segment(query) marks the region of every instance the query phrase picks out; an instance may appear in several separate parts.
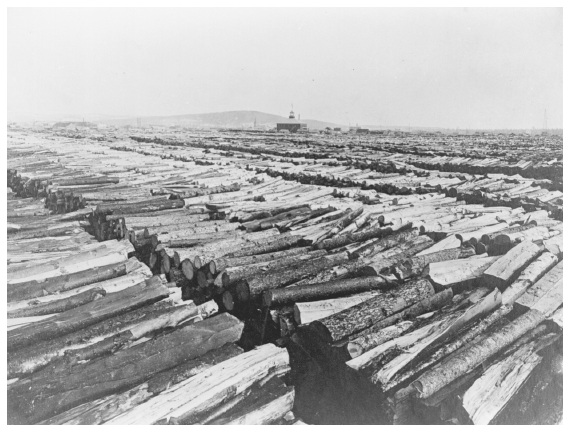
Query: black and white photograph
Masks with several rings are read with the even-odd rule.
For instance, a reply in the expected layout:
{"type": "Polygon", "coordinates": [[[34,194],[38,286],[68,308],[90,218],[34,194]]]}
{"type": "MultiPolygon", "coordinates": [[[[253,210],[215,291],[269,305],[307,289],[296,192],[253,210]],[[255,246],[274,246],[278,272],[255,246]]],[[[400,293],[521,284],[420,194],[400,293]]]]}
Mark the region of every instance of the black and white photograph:
{"type": "Polygon", "coordinates": [[[115,2],[7,4],[7,154],[7,270],[7,425],[533,425],[563,425],[563,6],[546,2],[527,5],[451,3],[294,2],[239,2],[115,2]]]}

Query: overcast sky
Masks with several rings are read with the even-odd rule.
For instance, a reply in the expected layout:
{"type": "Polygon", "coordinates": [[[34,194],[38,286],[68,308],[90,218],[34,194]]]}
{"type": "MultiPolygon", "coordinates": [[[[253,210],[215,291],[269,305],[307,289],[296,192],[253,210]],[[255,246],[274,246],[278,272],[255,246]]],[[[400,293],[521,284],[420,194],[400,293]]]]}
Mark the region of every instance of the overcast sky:
{"type": "Polygon", "coordinates": [[[546,108],[549,128],[562,128],[562,9],[126,9],[21,9],[8,9],[8,113],[61,114],[98,114],[134,116],[189,114],[236,110],[254,110],[287,116],[291,105],[305,118],[348,124],[432,126],[455,128],[541,128],[546,108]]]}

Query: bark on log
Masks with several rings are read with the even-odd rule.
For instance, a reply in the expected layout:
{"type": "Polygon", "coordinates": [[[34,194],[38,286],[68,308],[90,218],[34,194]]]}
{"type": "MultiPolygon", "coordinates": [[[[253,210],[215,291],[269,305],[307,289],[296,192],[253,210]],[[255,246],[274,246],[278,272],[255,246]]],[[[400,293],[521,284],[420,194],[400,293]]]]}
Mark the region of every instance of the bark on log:
{"type": "Polygon", "coordinates": [[[350,255],[351,259],[355,259],[368,256],[372,256],[381,252],[410,241],[418,236],[418,231],[414,229],[405,230],[389,235],[378,240],[363,250],[358,250],[351,254],[350,255]]]}
{"type": "Polygon", "coordinates": [[[38,323],[29,325],[9,332],[7,340],[8,350],[13,350],[39,341],[56,337],[76,331],[119,314],[135,309],[168,297],[169,293],[157,276],[145,282],[119,292],[110,294],[99,300],[61,313],[53,317],[38,323]]]}
{"type": "Polygon", "coordinates": [[[381,238],[397,232],[407,230],[411,228],[411,223],[394,229],[392,227],[382,228],[376,228],[356,233],[341,235],[334,238],[325,240],[317,244],[315,248],[329,250],[341,247],[353,243],[362,242],[374,238],[381,238]]]}
{"type": "Polygon", "coordinates": [[[271,424],[280,419],[293,408],[294,396],[295,394],[294,387],[285,385],[279,378],[274,377],[261,387],[253,389],[251,393],[231,409],[207,424],[218,425],[264,425],[271,424]]]}
{"type": "Polygon", "coordinates": [[[302,237],[293,235],[291,236],[285,236],[278,238],[271,242],[269,242],[255,246],[243,248],[241,250],[230,253],[230,257],[233,258],[241,257],[251,255],[257,255],[280,251],[287,248],[297,245],[302,239],[302,237]]]}
{"type": "Polygon", "coordinates": [[[227,314],[223,314],[191,325],[97,361],[78,365],[61,375],[49,376],[42,376],[35,380],[11,386],[9,392],[8,417],[11,424],[38,422],[89,401],[131,388],[147,380],[158,372],[168,369],[180,363],[200,356],[227,343],[237,341],[241,335],[243,324],[235,318],[227,314]]]}
{"type": "Polygon", "coordinates": [[[15,301],[31,299],[47,295],[51,293],[69,290],[90,284],[116,278],[127,274],[127,262],[123,256],[124,261],[95,268],[91,268],[74,273],[58,276],[52,278],[41,280],[32,280],[24,282],[8,284],[8,301],[15,301]]]}
{"type": "Polygon", "coordinates": [[[63,312],[92,302],[106,295],[106,291],[102,288],[97,287],[77,294],[72,296],[50,302],[19,309],[8,311],[8,318],[15,318],[53,314],[63,312]]]}
{"type": "Polygon", "coordinates": [[[453,353],[483,334],[490,328],[500,321],[512,311],[512,306],[502,306],[482,319],[477,323],[470,327],[468,331],[460,335],[450,342],[446,344],[409,369],[393,378],[388,387],[388,390],[396,387],[415,378],[442,359],[453,353]]]}
{"type": "Polygon", "coordinates": [[[227,268],[218,274],[217,279],[216,286],[220,286],[227,288],[242,279],[246,279],[261,273],[269,271],[274,271],[285,267],[301,265],[307,261],[326,255],[326,251],[319,250],[317,251],[312,251],[303,255],[297,255],[259,263],[227,268]]]}
{"type": "Polygon", "coordinates": [[[294,313],[295,321],[298,325],[307,324],[315,320],[324,318],[361,303],[370,299],[378,295],[379,291],[370,291],[349,296],[331,299],[308,302],[299,302],[294,305],[294,313]]]}
{"type": "Polygon", "coordinates": [[[296,302],[304,302],[320,300],[373,290],[381,290],[395,287],[394,283],[381,276],[377,277],[367,277],[341,280],[318,284],[304,285],[268,290],[263,293],[263,307],[274,307],[280,305],[284,305],[296,302]]]}
{"type": "Polygon", "coordinates": [[[387,327],[392,326],[403,320],[411,320],[423,314],[437,310],[441,308],[451,301],[453,297],[453,290],[450,288],[443,291],[439,292],[416,303],[415,303],[399,312],[379,321],[362,331],[354,334],[349,337],[349,340],[354,340],[359,338],[363,338],[367,336],[378,332],[387,327]]]}
{"type": "Polygon", "coordinates": [[[446,288],[460,283],[473,282],[483,274],[485,270],[491,266],[499,257],[481,257],[476,256],[468,259],[461,259],[434,263],[430,263],[424,270],[423,275],[429,278],[432,283],[437,287],[446,288]]]}
{"type": "Polygon", "coordinates": [[[429,254],[419,255],[408,259],[396,265],[393,269],[393,273],[401,280],[420,276],[426,266],[431,263],[442,262],[466,258],[475,255],[475,250],[469,247],[465,248],[459,247],[461,248],[447,249],[429,254]]]}
{"type": "Polygon", "coordinates": [[[239,302],[246,302],[251,299],[258,300],[264,291],[271,289],[279,288],[296,281],[307,275],[314,274],[326,268],[330,268],[348,260],[348,256],[346,252],[330,255],[328,255],[313,259],[290,269],[279,269],[261,274],[239,281],[236,286],[236,290],[239,302]]]}
{"type": "Polygon", "coordinates": [[[514,226],[501,231],[483,235],[480,241],[485,244],[488,245],[494,242],[496,238],[504,234],[509,234],[521,232],[534,228],[537,225],[528,223],[530,224],[520,225],[514,226]]]}
{"type": "Polygon", "coordinates": [[[109,424],[154,424],[161,423],[182,424],[199,423],[213,411],[233,396],[237,396],[247,390],[260,381],[267,380],[274,376],[281,375],[289,370],[289,358],[286,350],[278,348],[271,344],[267,344],[214,366],[202,373],[181,382],[169,389],[169,391],[159,395],[136,407],[130,411],[112,420],[109,424]]]}
{"type": "Polygon", "coordinates": [[[35,372],[63,356],[66,350],[81,348],[89,345],[98,340],[120,333],[145,320],[170,313],[171,306],[165,302],[158,302],[108,319],[75,332],[59,337],[42,341],[21,349],[14,353],[8,352],[8,378],[25,375],[35,372]]]}
{"type": "Polygon", "coordinates": [[[365,302],[323,319],[312,322],[310,326],[326,343],[337,342],[369,327],[375,323],[416,303],[434,294],[433,286],[425,279],[419,279],[408,282],[397,288],[383,292],[379,295],[365,302]]]}
{"type": "Polygon", "coordinates": [[[483,281],[490,287],[496,287],[503,290],[509,286],[525,267],[526,268],[544,249],[531,242],[525,241],[516,246],[504,255],[500,257],[489,266],[483,273],[483,281]]]}
{"type": "Polygon", "coordinates": [[[513,321],[513,322],[491,332],[476,345],[472,345],[458,353],[450,357],[437,366],[427,371],[415,381],[411,384],[418,390],[420,398],[426,398],[453,381],[481,364],[487,359],[512,343],[542,322],[545,318],[543,314],[535,310],[531,310],[526,313],[513,321]]]}
{"type": "Polygon", "coordinates": [[[373,348],[398,337],[414,324],[410,321],[402,321],[392,326],[381,329],[377,332],[368,334],[354,339],[347,344],[347,349],[351,358],[354,358],[360,356],[373,348]]]}
{"type": "MultiPolygon", "coordinates": [[[[533,285],[526,290],[514,303],[514,308],[518,313],[525,312],[529,309],[536,309],[538,302],[544,298],[548,302],[550,293],[554,294],[562,289],[563,273],[563,261],[561,261],[549,271],[533,285]]],[[[547,317],[558,308],[555,303],[549,314],[545,309],[543,311],[547,317]]],[[[562,299],[554,298],[552,299],[556,302],[562,299]]]]}
{"type": "Polygon", "coordinates": [[[306,247],[294,248],[277,252],[273,252],[265,254],[244,256],[235,258],[224,257],[213,260],[210,265],[210,270],[213,274],[217,274],[230,267],[237,267],[257,263],[265,262],[298,255],[304,255],[312,250],[310,246],[304,246],[306,247]]]}

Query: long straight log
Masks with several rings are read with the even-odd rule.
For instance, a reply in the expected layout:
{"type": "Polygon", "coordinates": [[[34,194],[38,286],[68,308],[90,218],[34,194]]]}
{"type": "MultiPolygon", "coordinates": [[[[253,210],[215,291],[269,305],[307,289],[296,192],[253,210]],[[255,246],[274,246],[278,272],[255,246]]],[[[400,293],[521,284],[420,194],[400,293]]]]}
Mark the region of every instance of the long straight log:
{"type": "Polygon", "coordinates": [[[395,275],[401,280],[420,276],[426,266],[431,263],[467,258],[476,254],[474,248],[461,248],[448,249],[423,255],[416,256],[408,259],[396,265],[392,270],[395,275]]]}
{"type": "Polygon", "coordinates": [[[508,287],[526,266],[532,262],[544,249],[531,242],[525,241],[516,246],[504,255],[500,257],[490,266],[483,272],[483,281],[490,287],[497,287],[502,290],[508,287]]]}
{"type": "Polygon", "coordinates": [[[269,379],[273,376],[281,375],[289,370],[289,358],[286,350],[278,348],[271,344],[267,344],[216,365],[204,372],[179,383],[166,392],[155,397],[114,419],[108,424],[154,424],[166,422],[173,424],[181,424],[200,423],[213,411],[230,398],[246,391],[258,382],[269,379]]]}
{"type": "Polygon", "coordinates": [[[144,321],[170,313],[172,307],[168,303],[160,301],[113,317],[71,333],[66,334],[62,336],[41,341],[13,352],[8,351],[8,377],[11,378],[30,374],[35,372],[49,364],[62,358],[67,350],[80,349],[92,344],[99,340],[118,334],[144,321]]]}
{"type": "Polygon", "coordinates": [[[312,259],[326,255],[326,251],[320,250],[315,250],[303,255],[291,256],[275,260],[236,267],[230,267],[219,273],[214,284],[217,287],[222,287],[227,288],[242,279],[246,279],[262,272],[275,270],[290,266],[296,266],[312,259]]]}
{"type": "Polygon", "coordinates": [[[296,248],[292,248],[284,251],[272,252],[265,254],[243,256],[234,258],[226,257],[219,258],[211,261],[210,266],[210,270],[212,274],[216,274],[230,267],[236,267],[258,263],[271,261],[297,255],[304,255],[312,249],[309,245],[304,247],[296,248]]]}
{"type": "Polygon", "coordinates": [[[274,377],[260,388],[252,389],[251,394],[246,397],[227,412],[213,421],[206,424],[225,425],[261,425],[272,424],[281,418],[293,408],[294,397],[295,393],[293,386],[287,386],[278,378],[274,377]]]}
{"type": "Polygon", "coordinates": [[[333,267],[348,260],[348,256],[346,252],[342,252],[337,254],[322,256],[305,262],[289,269],[278,269],[264,273],[239,281],[236,286],[236,290],[239,301],[245,302],[251,299],[259,299],[264,291],[271,289],[279,288],[296,281],[307,275],[314,274],[324,269],[333,267]]]}
{"type": "Polygon", "coordinates": [[[359,338],[363,338],[376,333],[387,327],[392,326],[401,321],[408,320],[412,320],[421,315],[440,309],[451,301],[453,297],[453,290],[450,288],[434,294],[415,303],[410,306],[375,323],[371,326],[359,332],[349,336],[349,340],[355,340],[359,338]]]}
{"type": "Polygon", "coordinates": [[[472,341],[484,334],[484,332],[505,318],[512,309],[512,306],[502,306],[470,327],[469,329],[441,347],[427,357],[395,377],[391,381],[388,388],[395,388],[402,384],[415,378],[442,359],[455,352],[472,341]]]}
{"type": "Polygon", "coordinates": [[[105,296],[106,292],[103,288],[94,288],[87,291],[82,292],[73,296],[24,308],[17,309],[12,311],[8,311],[8,318],[15,318],[35,316],[53,314],[63,312],[92,302],[100,298],[105,296]]]}
{"type": "Polygon", "coordinates": [[[500,257],[477,257],[466,259],[462,259],[431,263],[426,266],[423,273],[424,277],[428,277],[431,282],[438,288],[447,288],[454,285],[462,283],[469,283],[473,282],[483,275],[484,271],[492,265],[500,257]]]}
{"type": "Polygon", "coordinates": [[[379,295],[365,302],[323,319],[311,322],[310,327],[327,343],[337,342],[369,327],[375,323],[412,305],[434,294],[433,286],[425,279],[416,279],[394,289],[383,292],[379,295]]]}
{"type": "Polygon", "coordinates": [[[362,242],[374,238],[379,238],[387,236],[391,234],[411,228],[410,224],[394,229],[392,227],[380,228],[376,228],[356,233],[346,234],[330,239],[325,240],[315,245],[319,249],[325,249],[329,250],[341,247],[353,243],[362,242]]]}
{"type": "Polygon", "coordinates": [[[241,335],[243,323],[228,314],[221,315],[183,327],[173,332],[120,352],[95,362],[80,364],[61,374],[51,375],[44,375],[35,380],[10,387],[9,394],[8,418],[10,424],[37,422],[82,404],[117,392],[126,390],[144,382],[158,372],[171,368],[180,363],[200,356],[227,343],[237,341],[241,335]]]}
{"type": "Polygon", "coordinates": [[[475,345],[471,345],[464,350],[450,357],[435,367],[427,371],[415,381],[412,384],[419,393],[419,397],[423,399],[430,396],[453,381],[481,364],[487,359],[497,353],[540,324],[545,318],[543,314],[535,310],[531,310],[526,313],[513,321],[513,322],[493,331],[475,345]]]}
{"type": "Polygon", "coordinates": [[[109,294],[98,300],[61,313],[53,317],[38,323],[29,325],[9,332],[7,342],[8,349],[12,350],[39,341],[63,335],[72,332],[114,316],[132,310],[168,297],[169,293],[158,277],[154,277],[147,281],[116,293],[109,294]]]}
{"type": "MultiPolygon", "coordinates": [[[[529,309],[535,309],[538,302],[544,297],[548,303],[548,298],[551,291],[555,294],[562,287],[563,277],[563,261],[561,261],[534,284],[525,291],[526,292],[514,301],[514,308],[518,313],[525,312],[529,309]]],[[[554,303],[554,308],[551,312],[558,308],[554,303]]],[[[557,297],[554,301],[558,301],[557,297]]],[[[546,314],[547,317],[550,314],[546,314]]]]}
{"type": "Polygon", "coordinates": [[[324,318],[363,302],[379,294],[379,291],[369,291],[345,297],[339,297],[326,300],[320,300],[308,302],[299,302],[294,305],[294,314],[295,320],[298,325],[307,324],[315,320],[324,318]]]}
{"type": "Polygon", "coordinates": [[[352,294],[373,290],[378,290],[391,288],[395,285],[385,277],[367,277],[328,282],[319,284],[304,285],[268,290],[263,293],[263,306],[268,307],[273,307],[298,302],[303,302],[320,300],[352,294]]]}
{"type": "Polygon", "coordinates": [[[8,301],[16,301],[30,299],[50,294],[56,292],[69,290],[90,284],[103,281],[125,275],[127,272],[127,263],[126,258],[118,255],[112,259],[117,262],[94,268],[89,268],[77,272],[54,277],[42,280],[31,280],[23,282],[8,283],[8,301]]]}

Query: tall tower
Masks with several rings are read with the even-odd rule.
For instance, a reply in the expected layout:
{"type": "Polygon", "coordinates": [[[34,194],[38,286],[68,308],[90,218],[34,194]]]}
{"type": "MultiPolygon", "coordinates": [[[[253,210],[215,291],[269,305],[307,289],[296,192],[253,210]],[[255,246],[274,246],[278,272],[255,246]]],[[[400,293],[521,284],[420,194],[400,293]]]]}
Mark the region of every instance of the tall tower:
{"type": "Polygon", "coordinates": [[[289,119],[295,119],[295,115],[293,109],[293,105],[291,105],[292,108],[289,115],[289,119]]]}
{"type": "Polygon", "coordinates": [[[544,112],[543,129],[543,135],[547,135],[548,134],[547,127],[547,111],[545,108],[544,112]]]}

